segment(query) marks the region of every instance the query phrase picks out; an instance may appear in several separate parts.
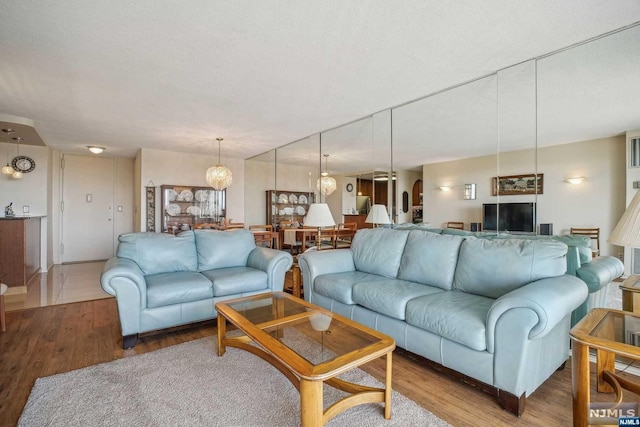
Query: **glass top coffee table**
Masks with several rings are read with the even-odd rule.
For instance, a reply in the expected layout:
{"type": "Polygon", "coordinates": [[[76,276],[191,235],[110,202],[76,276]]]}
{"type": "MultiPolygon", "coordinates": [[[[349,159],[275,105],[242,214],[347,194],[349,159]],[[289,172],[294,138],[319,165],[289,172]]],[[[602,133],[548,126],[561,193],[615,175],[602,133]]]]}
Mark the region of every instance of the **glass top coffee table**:
{"type": "Polygon", "coordinates": [[[391,419],[391,407],[392,353],[396,346],[393,338],[283,292],[276,292],[240,298],[217,303],[218,319],[218,355],[223,357],[226,347],[236,347],[250,352],[265,360],[283,373],[300,392],[301,426],[322,426],[342,411],[357,405],[376,402],[384,402],[384,418],[391,419]],[[355,384],[336,378],[340,374],[383,356],[386,356],[385,387],[377,388],[355,384]],[[324,383],[351,394],[332,405],[323,411],[323,387],[324,383]],[[241,336],[228,336],[226,328],[227,320],[245,334],[241,336]]]}
{"type": "Polygon", "coordinates": [[[640,360],[640,316],[630,312],[604,308],[595,308],[577,324],[571,329],[570,334],[572,342],[572,364],[573,416],[574,426],[586,426],[590,424],[594,424],[596,420],[589,420],[590,382],[589,349],[596,348],[597,366],[597,392],[616,392],[616,402],[622,402],[623,388],[640,394],[640,384],[630,380],[615,373],[615,359],[616,355],[635,360],[640,360]]]}

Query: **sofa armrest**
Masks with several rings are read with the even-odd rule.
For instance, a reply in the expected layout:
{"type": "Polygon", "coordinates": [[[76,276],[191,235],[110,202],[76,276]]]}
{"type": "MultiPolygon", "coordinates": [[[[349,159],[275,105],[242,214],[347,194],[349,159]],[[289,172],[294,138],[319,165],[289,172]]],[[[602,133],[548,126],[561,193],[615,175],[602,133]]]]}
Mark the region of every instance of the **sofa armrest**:
{"type": "Polygon", "coordinates": [[[612,256],[599,256],[594,258],[593,258],[591,262],[583,264],[576,272],[577,277],[583,280],[587,285],[590,293],[596,292],[606,286],[612,281],[622,275],[624,271],[624,265],[619,259],[612,256]]]}
{"type": "Polygon", "coordinates": [[[353,259],[352,253],[350,249],[333,249],[335,250],[315,251],[305,252],[298,257],[298,262],[302,275],[303,283],[305,287],[304,297],[306,301],[311,301],[311,296],[313,292],[313,283],[316,277],[327,274],[355,271],[355,265],[353,259]]]}
{"type": "Polygon", "coordinates": [[[146,281],[143,272],[135,262],[129,259],[113,257],[109,259],[105,264],[100,279],[103,290],[108,293],[115,296],[118,307],[118,312],[123,336],[133,334],[138,332],[140,328],[140,312],[146,308],[146,281]]]}
{"type": "Polygon", "coordinates": [[[256,247],[249,255],[247,262],[247,266],[261,270],[267,273],[268,279],[268,286],[271,291],[282,291],[284,286],[285,273],[290,269],[293,263],[293,258],[290,253],[269,248],[260,247],[256,247]]]}
{"type": "Polygon", "coordinates": [[[499,298],[494,302],[487,315],[487,348],[490,353],[494,353],[495,345],[495,333],[502,316],[511,309],[524,308],[532,310],[537,318],[537,322],[533,326],[528,334],[529,339],[544,335],[553,329],[563,319],[584,302],[588,294],[587,286],[583,281],[574,276],[564,275],[556,277],[542,279],[528,284],[512,291],[499,298]]]}

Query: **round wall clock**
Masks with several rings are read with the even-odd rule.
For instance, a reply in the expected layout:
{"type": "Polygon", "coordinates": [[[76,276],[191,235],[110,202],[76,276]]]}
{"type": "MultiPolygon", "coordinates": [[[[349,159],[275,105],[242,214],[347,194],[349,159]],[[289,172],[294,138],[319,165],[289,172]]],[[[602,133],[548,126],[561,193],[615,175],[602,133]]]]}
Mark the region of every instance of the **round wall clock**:
{"type": "Polygon", "coordinates": [[[351,192],[353,189],[353,185],[352,183],[348,183],[346,186],[346,190],[349,192],[351,192]]]}
{"type": "Polygon", "coordinates": [[[34,160],[29,157],[25,156],[16,156],[12,161],[12,166],[14,170],[19,171],[23,173],[28,173],[34,170],[36,165],[34,160]]]}

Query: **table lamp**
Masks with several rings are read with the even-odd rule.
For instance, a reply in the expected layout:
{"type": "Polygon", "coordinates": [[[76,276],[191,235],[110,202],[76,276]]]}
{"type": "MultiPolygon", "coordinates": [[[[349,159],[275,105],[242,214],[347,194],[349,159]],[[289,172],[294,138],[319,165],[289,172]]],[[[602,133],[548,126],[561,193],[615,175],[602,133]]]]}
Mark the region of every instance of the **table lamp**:
{"type": "Polygon", "coordinates": [[[608,240],[608,243],[625,247],[640,247],[640,190],[635,195],[621,218],[617,224],[608,240]]]}
{"type": "Polygon", "coordinates": [[[304,221],[304,227],[317,227],[318,231],[317,240],[316,238],[317,249],[320,250],[321,242],[321,227],[330,227],[335,226],[335,222],[332,216],[329,208],[326,203],[312,203],[310,206],[304,221]]]}
{"type": "Polygon", "coordinates": [[[375,225],[384,224],[391,224],[387,211],[385,206],[381,204],[374,204],[365,220],[365,223],[371,223],[375,225]]]}

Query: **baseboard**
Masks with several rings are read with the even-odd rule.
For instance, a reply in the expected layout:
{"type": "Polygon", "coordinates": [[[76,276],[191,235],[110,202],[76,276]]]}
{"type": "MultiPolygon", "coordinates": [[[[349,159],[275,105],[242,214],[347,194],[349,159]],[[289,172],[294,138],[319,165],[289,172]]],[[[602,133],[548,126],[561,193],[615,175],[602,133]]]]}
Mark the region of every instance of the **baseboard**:
{"type": "MultiPolygon", "coordinates": [[[[640,377],[640,367],[621,362],[617,360],[615,362],[615,368],[616,372],[621,372],[621,371],[635,375],[640,377]]],[[[595,353],[590,352],[589,359],[591,363],[596,363],[596,357],[595,353]]]]}

